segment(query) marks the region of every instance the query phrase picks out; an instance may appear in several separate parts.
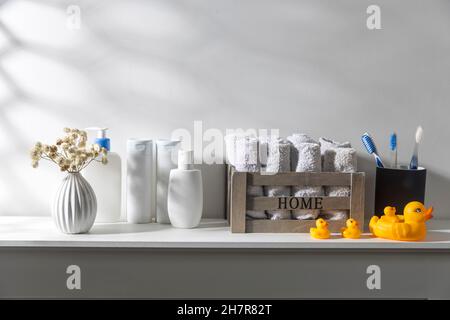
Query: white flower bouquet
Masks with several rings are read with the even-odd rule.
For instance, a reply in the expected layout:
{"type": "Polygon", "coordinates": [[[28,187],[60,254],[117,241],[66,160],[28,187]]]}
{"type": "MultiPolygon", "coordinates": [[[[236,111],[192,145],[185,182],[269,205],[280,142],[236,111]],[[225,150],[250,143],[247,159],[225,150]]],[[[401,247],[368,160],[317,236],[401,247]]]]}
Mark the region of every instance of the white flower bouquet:
{"type": "Polygon", "coordinates": [[[30,152],[32,162],[31,164],[33,168],[37,168],[41,159],[48,160],[58,165],[61,171],[71,173],[77,173],[84,169],[93,161],[97,161],[107,165],[107,150],[97,144],[87,144],[87,132],[78,129],[64,128],[65,137],[57,139],[55,144],[53,145],[42,144],[41,142],[37,142],[30,152]]]}

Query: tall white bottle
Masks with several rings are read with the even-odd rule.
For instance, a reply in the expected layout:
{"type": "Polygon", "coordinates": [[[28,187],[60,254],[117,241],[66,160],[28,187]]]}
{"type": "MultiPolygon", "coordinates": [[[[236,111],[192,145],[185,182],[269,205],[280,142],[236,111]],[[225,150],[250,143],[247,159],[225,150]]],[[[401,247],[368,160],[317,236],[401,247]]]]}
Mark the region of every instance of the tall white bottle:
{"type": "Polygon", "coordinates": [[[89,131],[97,131],[97,136],[94,142],[100,146],[106,148],[108,152],[107,158],[109,162],[105,165],[99,162],[94,161],[81,172],[94,189],[97,199],[97,216],[95,221],[98,222],[110,223],[119,221],[121,216],[121,199],[122,195],[121,188],[121,157],[116,153],[111,151],[110,139],[106,137],[106,132],[108,128],[93,127],[85,129],[89,131]]]}
{"type": "Polygon", "coordinates": [[[201,171],[193,168],[193,151],[179,151],[178,164],[178,169],[173,169],[170,173],[168,195],[168,211],[171,224],[175,227],[180,228],[194,228],[198,226],[201,219],[203,208],[203,188],[201,171]]]}
{"type": "Polygon", "coordinates": [[[168,196],[168,190],[169,178],[171,170],[177,168],[177,160],[180,141],[162,140],[158,140],[156,143],[156,210],[156,222],[163,224],[170,224],[167,206],[168,196]]]}
{"type": "Polygon", "coordinates": [[[153,179],[153,145],[152,140],[147,140],[129,139],[127,142],[127,172],[126,195],[127,221],[130,223],[138,224],[151,222],[153,179]]]}

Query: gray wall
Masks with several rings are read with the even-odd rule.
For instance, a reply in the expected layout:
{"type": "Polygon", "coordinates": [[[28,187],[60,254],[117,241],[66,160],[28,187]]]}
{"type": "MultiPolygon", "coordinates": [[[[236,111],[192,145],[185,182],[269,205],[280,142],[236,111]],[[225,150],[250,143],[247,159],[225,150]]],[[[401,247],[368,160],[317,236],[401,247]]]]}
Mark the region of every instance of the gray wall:
{"type": "MultiPolygon", "coordinates": [[[[43,164],[38,171],[29,167],[28,150],[35,140],[47,141],[58,135],[63,126],[83,127],[94,124],[110,126],[113,148],[124,156],[126,137],[168,137],[175,128],[193,129],[193,120],[202,120],[205,128],[279,128],[283,135],[296,131],[350,141],[361,151],[359,137],[366,130],[376,137],[382,155],[387,155],[387,143],[390,132],[395,129],[399,135],[400,160],[409,160],[415,129],[419,123],[425,128],[425,137],[420,156],[421,163],[429,169],[427,201],[437,206],[437,218],[450,218],[450,167],[444,167],[450,156],[446,141],[450,139],[448,102],[450,97],[450,2],[445,0],[420,1],[298,0],[226,0],[168,1],[164,0],[28,1],[2,0],[0,8],[0,215],[47,215],[52,190],[61,178],[55,169],[43,164]],[[366,27],[366,7],[375,3],[381,6],[382,30],[369,31],[366,27]],[[66,8],[70,3],[81,6],[81,29],[76,31],[66,28],[66,8]]],[[[221,169],[210,168],[206,174],[207,216],[222,216],[224,175],[221,169]]],[[[370,210],[374,165],[362,152],[361,169],[368,170],[368,205],[370,210]]]]}

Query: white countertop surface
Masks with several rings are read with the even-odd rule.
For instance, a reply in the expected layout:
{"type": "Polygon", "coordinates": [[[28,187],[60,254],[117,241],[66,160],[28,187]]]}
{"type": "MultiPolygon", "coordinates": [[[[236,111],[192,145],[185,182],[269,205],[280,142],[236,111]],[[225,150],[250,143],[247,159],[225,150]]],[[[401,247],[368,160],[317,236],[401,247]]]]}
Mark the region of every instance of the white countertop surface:
{"type": "Polygon", "coordinates": [[[152,224],[136,225],[124,223],[95,224],[89,234],[71,235],[66,235],[59,232],[50,217],[0,216],[0,247],[69,247],[116,248],[194,248],[287,249],[398,249],[406,250],[411,249],[450,249],[450,220],[431,220],[428,224],[428,235],[426,240],[421,242],[401,242],[372,238],[369,234],[365,234],[359,240],[344,239],[336,234],[330,240],[314,240],[307,234],[232,234],[225,220],[204,220],[198,228],[192,229],[177,229],[168,225],[152,224]]]}

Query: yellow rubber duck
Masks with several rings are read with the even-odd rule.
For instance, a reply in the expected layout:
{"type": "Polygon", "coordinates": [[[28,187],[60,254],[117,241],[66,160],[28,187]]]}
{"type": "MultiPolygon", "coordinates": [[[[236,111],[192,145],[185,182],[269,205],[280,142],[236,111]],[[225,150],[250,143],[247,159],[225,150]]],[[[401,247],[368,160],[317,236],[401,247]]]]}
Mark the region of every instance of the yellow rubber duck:
{"type": "Polygon", "coordinates": [[[418,241],[423,240],[426,236],[426,221],[432,218],[433,207],[426,209],[422,202],[414,201],[407,204],[404,209],[403,215],[395,215],[395,208],[391,207],[386,207],[384,211],[385,215],[380,218],[375,216],[370,220],[369,227],[372,234],[377,237],[394,240],[405,241],[418,241]]]}
{"type": "Polygon", "coordinates": [[[328,229],[328,224],[324,219],[320,218],[316,220],[316,228],[310,228],[310,234],[312,238],[319,239],[329,239],[330,237],[330,232],[328,229]]]}
{"type": "Polygon", "coordinates": [[[360,231],[358,222],[354,219],[351,218],[346,221],[346,227],[345,227],[341,229],[341,233],[344,238],[353,239],[359,239],[361,235],[361,231],[360,231]]]}
{"type": "Polygon", "coordinates": [[[384,210],[384,215],[380,217],[380,222],[386,223],[390,223],[401,222],[402,218],[403,220],[403,215],[401,219],[399,215],[396,215],[396,209],[395,207],[387,206],[384,210]]]}

